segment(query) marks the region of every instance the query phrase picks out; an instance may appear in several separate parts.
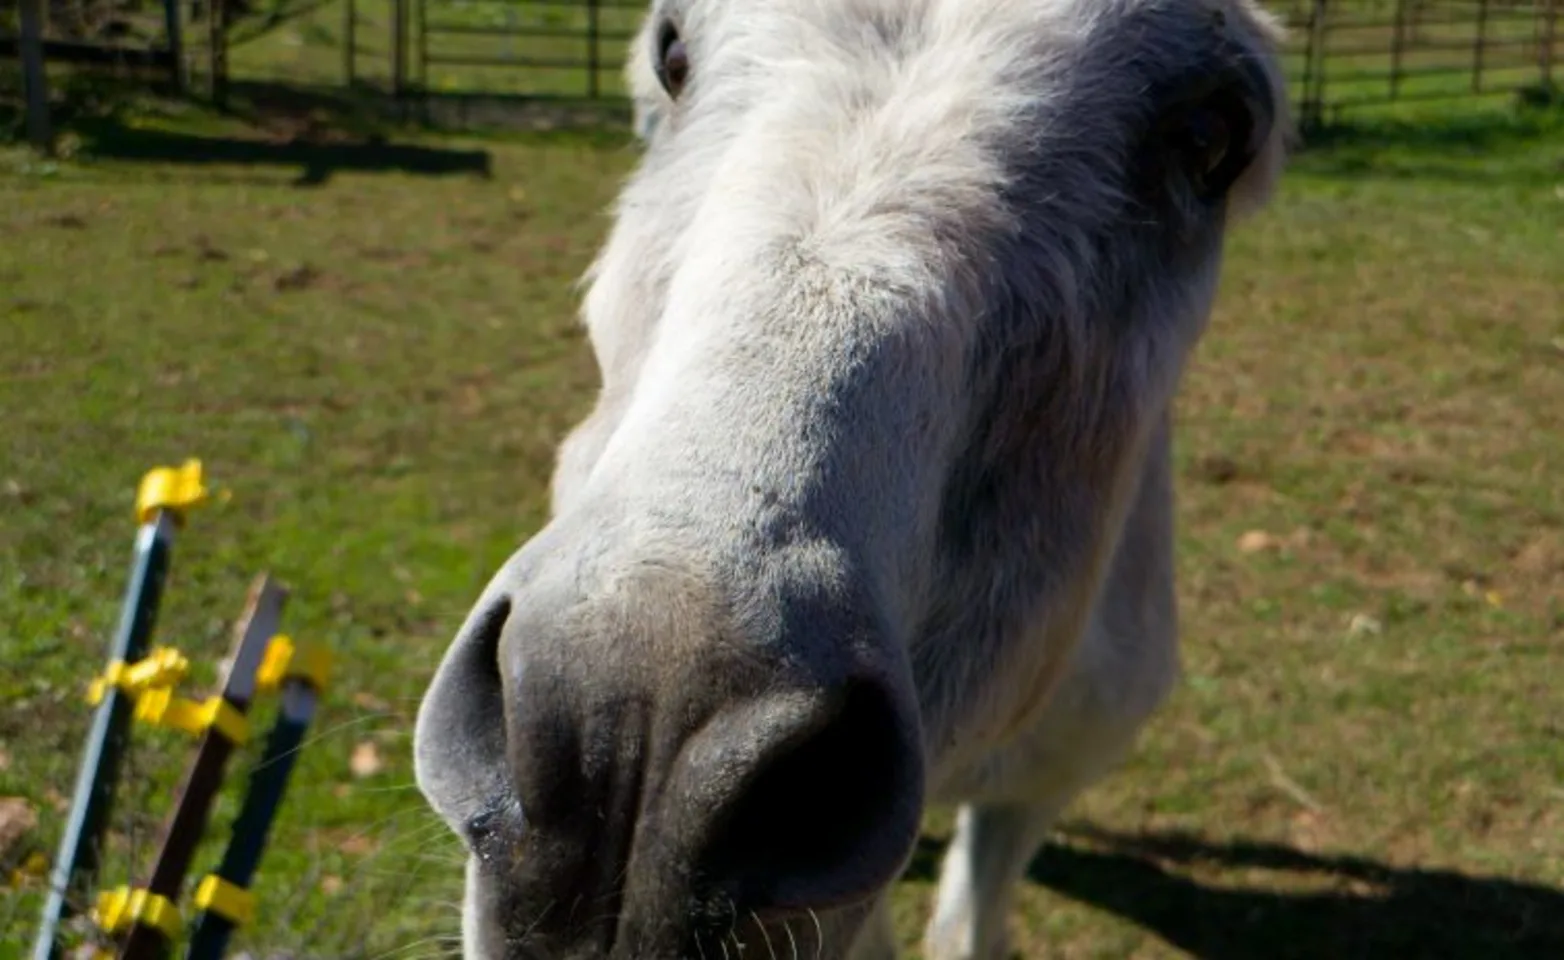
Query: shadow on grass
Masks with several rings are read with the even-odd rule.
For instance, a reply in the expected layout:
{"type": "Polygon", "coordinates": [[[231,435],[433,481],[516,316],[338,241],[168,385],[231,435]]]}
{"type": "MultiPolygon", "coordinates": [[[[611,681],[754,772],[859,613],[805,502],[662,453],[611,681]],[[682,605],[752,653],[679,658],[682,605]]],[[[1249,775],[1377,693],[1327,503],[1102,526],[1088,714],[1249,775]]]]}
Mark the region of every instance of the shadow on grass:
{"type": "Polygon", "coordinates": [[[390,143],[374,134],[363,140],[321,142],[298,138],[282,142],[137,128],[110,121],[99,121],[81,125],[93,157],[122,161],[201,165],[216,164],[297,166],[302,169],[294,184],[301,186],[321,185],[337,172],[401,172],[428,175],[471,174],[486,178],[492,174],[489,151],[390,143]]]}
{"type": "MultiPolygon", "coordinates": [[[[1564,957],[1564,891],[1501,877],[1394,867],[1363,857],[1309,854],[1284,845],[1254,842],[1215,843],[1190,835],[1176,833],[1125,835],[1075,825],[1065,835],[1080,842],[1048,844],[1027,872],[1032,882],[1135,923],[1194,956],[1215,960],[1373,957],[1514,960],[1564,957]],[[1173,870],[1180,867],[1281,874],[1273,885],[1207,884],[1173,870]]],[[[909,878],[935,878],[942,843],[922,837],[907,874],[909,878]]]]}
{"type": "Polygon", "coordinates": [[[609,144],[622,142],[630,127],[629,102],[610,99],[426,92],[413,91],[401,99],[376,86],[361,84],[352,87],[287,85],[273,82],[234,82],[229,89],[227,114],[252,125],[263,126],[307,120],[333,130],[368,135],[411,131],[497,135],[512,134],[527,140],[539,138],[600,139],[609,144]]]}
{"type": "MultiPolygon", "coordinates": [[[[562,142],[610,148],[629,144],[628,107],[613,101],[429,95],[397,99],[373,88],[328,88],[252,82],[231,84],[226,106],[220,110],[167,96],[152,86],[105,75],[81,73],[57,88],[52,113],[57,133],[74,135],[90,156],[107,160],[182,165],[299,166],[298,186],[319,186],[337,172],[401,172],[432,176],[466,174],[487,177],[493,172],[490,151],[441,143],[430,135],[457,130],[489,140],[539,145],[562,142]]],[[[0,141],[19,138],[23,127],[20,94],[0,81],[0,141]]]]}

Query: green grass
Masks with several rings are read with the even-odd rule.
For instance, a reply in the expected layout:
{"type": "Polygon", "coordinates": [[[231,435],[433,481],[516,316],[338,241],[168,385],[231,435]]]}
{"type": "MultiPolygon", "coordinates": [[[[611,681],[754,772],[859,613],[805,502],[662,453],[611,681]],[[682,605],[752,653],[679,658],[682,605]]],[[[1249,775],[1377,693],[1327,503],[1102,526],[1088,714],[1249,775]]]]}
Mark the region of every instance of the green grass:
{"type": "MultiPolygon", "coordinates": [[[[1564,594],[1564,117],[1489,110],[1336,136],[1298,159],[1271,211],[1235,235],[1216,319],[1180,399],[1180,556],[1187,678],[1129,765],[1085,798],[1033,871],[1016,923],[1024,957],[1553,957],[1564,954],[1564,594]]],[[[0,150],[0,574],[0,796],[23,796],[40,814],[31,846],[52,851],[88,716],[79,692],[100,664],[129,568],[133,487],[145,468],[197,455],[230,498],[201,510],[177,543],[159,637],[200,658],[193,688],[211,684],[251,577],[268,569],[290,584],[289,632],[336,649],[339,671],[282,811],[257,887],[263,919],[236,947],[322,957],[439,956],[456,930],[457,849],[412,789],[408,734],[418,698],[439,655],[487,577],[543,520],[553,444],[589,404],[596,374],[574,321],[574,281],[605,232],[604,208],[634,156],[616,137],[565,134],[383,146],[251,144],[247,132],[188,115],[81,127],[75,159],[49,165],[0,150]],[[384,769],[355,777],[350,759],[372,742],[384,769]]],[[[142,874],[188,743],[140,731],[112,840],[107,883],[142,874]]],[[[916,941],[949,817],[938,811],[895,902],[909,947],[916,941]]],[[[0,958],[21,955],[38,907],[38,880],[0,894],[0,958]]],[[[229,790],[195,872],[210,868],[237,800],[229,790]]]]}

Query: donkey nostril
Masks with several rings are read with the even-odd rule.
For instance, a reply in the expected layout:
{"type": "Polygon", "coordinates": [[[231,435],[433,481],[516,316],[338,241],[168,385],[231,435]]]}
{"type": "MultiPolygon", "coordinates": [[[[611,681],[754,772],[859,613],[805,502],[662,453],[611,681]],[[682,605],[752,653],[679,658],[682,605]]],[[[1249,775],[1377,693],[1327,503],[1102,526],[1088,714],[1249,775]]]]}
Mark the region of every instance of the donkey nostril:
{"type": "Polygon", "coordinates": [[[494,798],[510,795],[502,775],[505,752],[505,698],[498,643],[512,608],[508,598],[494,603],[475,617],[446,654],[420,707],[415,744],[415,764],[420,786],[435,808],[472,841],[472,832],[464,827],[481,811],[477,807],[496,802],[494,798]]]}
{"type": "Polygon", "coordinates": [[[754,910],[818,907],[857,900],[896,878],[916,838],[922,803],[922,759],[883,687],[862,681],[849,687],[830,720],[800,741],[784,747],[766,759],[728,811],[703,860],[707,876],[754,910]]]}
{"type": "Polygon", "coordinates": [[[507,598],[494,603],[474,625],[471,653],[474,659],[475,679],[479,679],[498,696],[503,684],[499,658],[499,646],[504,627],[510,616],[511,601],[507,598]]]}

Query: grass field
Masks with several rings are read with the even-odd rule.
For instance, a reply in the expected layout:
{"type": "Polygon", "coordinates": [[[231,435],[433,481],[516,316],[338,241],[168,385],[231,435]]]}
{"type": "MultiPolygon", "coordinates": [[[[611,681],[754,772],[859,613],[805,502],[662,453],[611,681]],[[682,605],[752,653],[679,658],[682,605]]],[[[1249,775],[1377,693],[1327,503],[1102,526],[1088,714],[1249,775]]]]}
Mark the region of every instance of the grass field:
{"type": "MultiPolygon", "coordinates": [[[[338,679],[303,757],[257,886],[263,918],[237,945],[256,956],[425,958],[453,953],[458,850],[412,788],[408,735],[418,696],[457,624],[494,568],[542,522],[553,444],[589,403],[596,375],[574,320],[574,281],[604,232],[603,210],[634,155],[616,135],[562,135],[368,144],[278,144],[183,111],[81,129],[74,159],[47,165],[0,147],[0,795],[38,820],[1,858],[52,850],[88,716],[79,694],[102,658],[129,567],[133,486],[146,467],[198,455],[229,497],[202,510],[177,544],[160,637],[199,657],[194,686],[209,684],[252,575],[270,569],[292,587],[288,629],[338,651],[338,679]]],[[[1564,116],[1489,108],[1331,137],[1298,158],[1272,210],[1234,236],[1217,317],[1180,400],[1180,543],[1187,679],[1126,769],[1088,796],[1035,865],[1016,926],[1023,957],[1564,957],[1564,431],[1564,116]]],[[[140,733],[111,843],[108,883],[140,875],[189,745],[174,734],[140,733]]],[[[896,900],[902,933],[915,946],[949,817],[938,811],[896,900]]],[[[22,955],[38,908],[40,880],[22,876],[0,899],[0,958],[22,955]]],[[[225,838],[233,790],[214,816],[213,844],[225,838]]]]}

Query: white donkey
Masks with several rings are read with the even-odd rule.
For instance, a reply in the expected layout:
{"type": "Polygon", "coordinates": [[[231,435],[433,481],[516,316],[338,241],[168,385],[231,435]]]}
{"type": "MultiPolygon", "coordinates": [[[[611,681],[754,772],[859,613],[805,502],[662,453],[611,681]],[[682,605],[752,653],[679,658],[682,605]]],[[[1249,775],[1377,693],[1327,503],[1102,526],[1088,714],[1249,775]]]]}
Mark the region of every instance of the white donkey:
{"type": "Polygon", "coordinates": [[[647,142],[591,277],[584,313],[604,381],[595,409],[560,448],[551,521],[498,571],[447,653],[420,710],[415,752],[422,791],[469,846],[464,955],[485,960],[713,960],[742,957],[889,958],[896,954],[884,898],[909,859],[927,803],[961,804],[925,946],[931,960],[1002,957],[1012,888],[1066,802],[1122,757],[1177,675],[1169,403],[1210,312],[1227,225],[1265,200],[1283,162],[1287,125],[1274,22],[1250,0],[655,0],[629,69],[647,142]]]}

